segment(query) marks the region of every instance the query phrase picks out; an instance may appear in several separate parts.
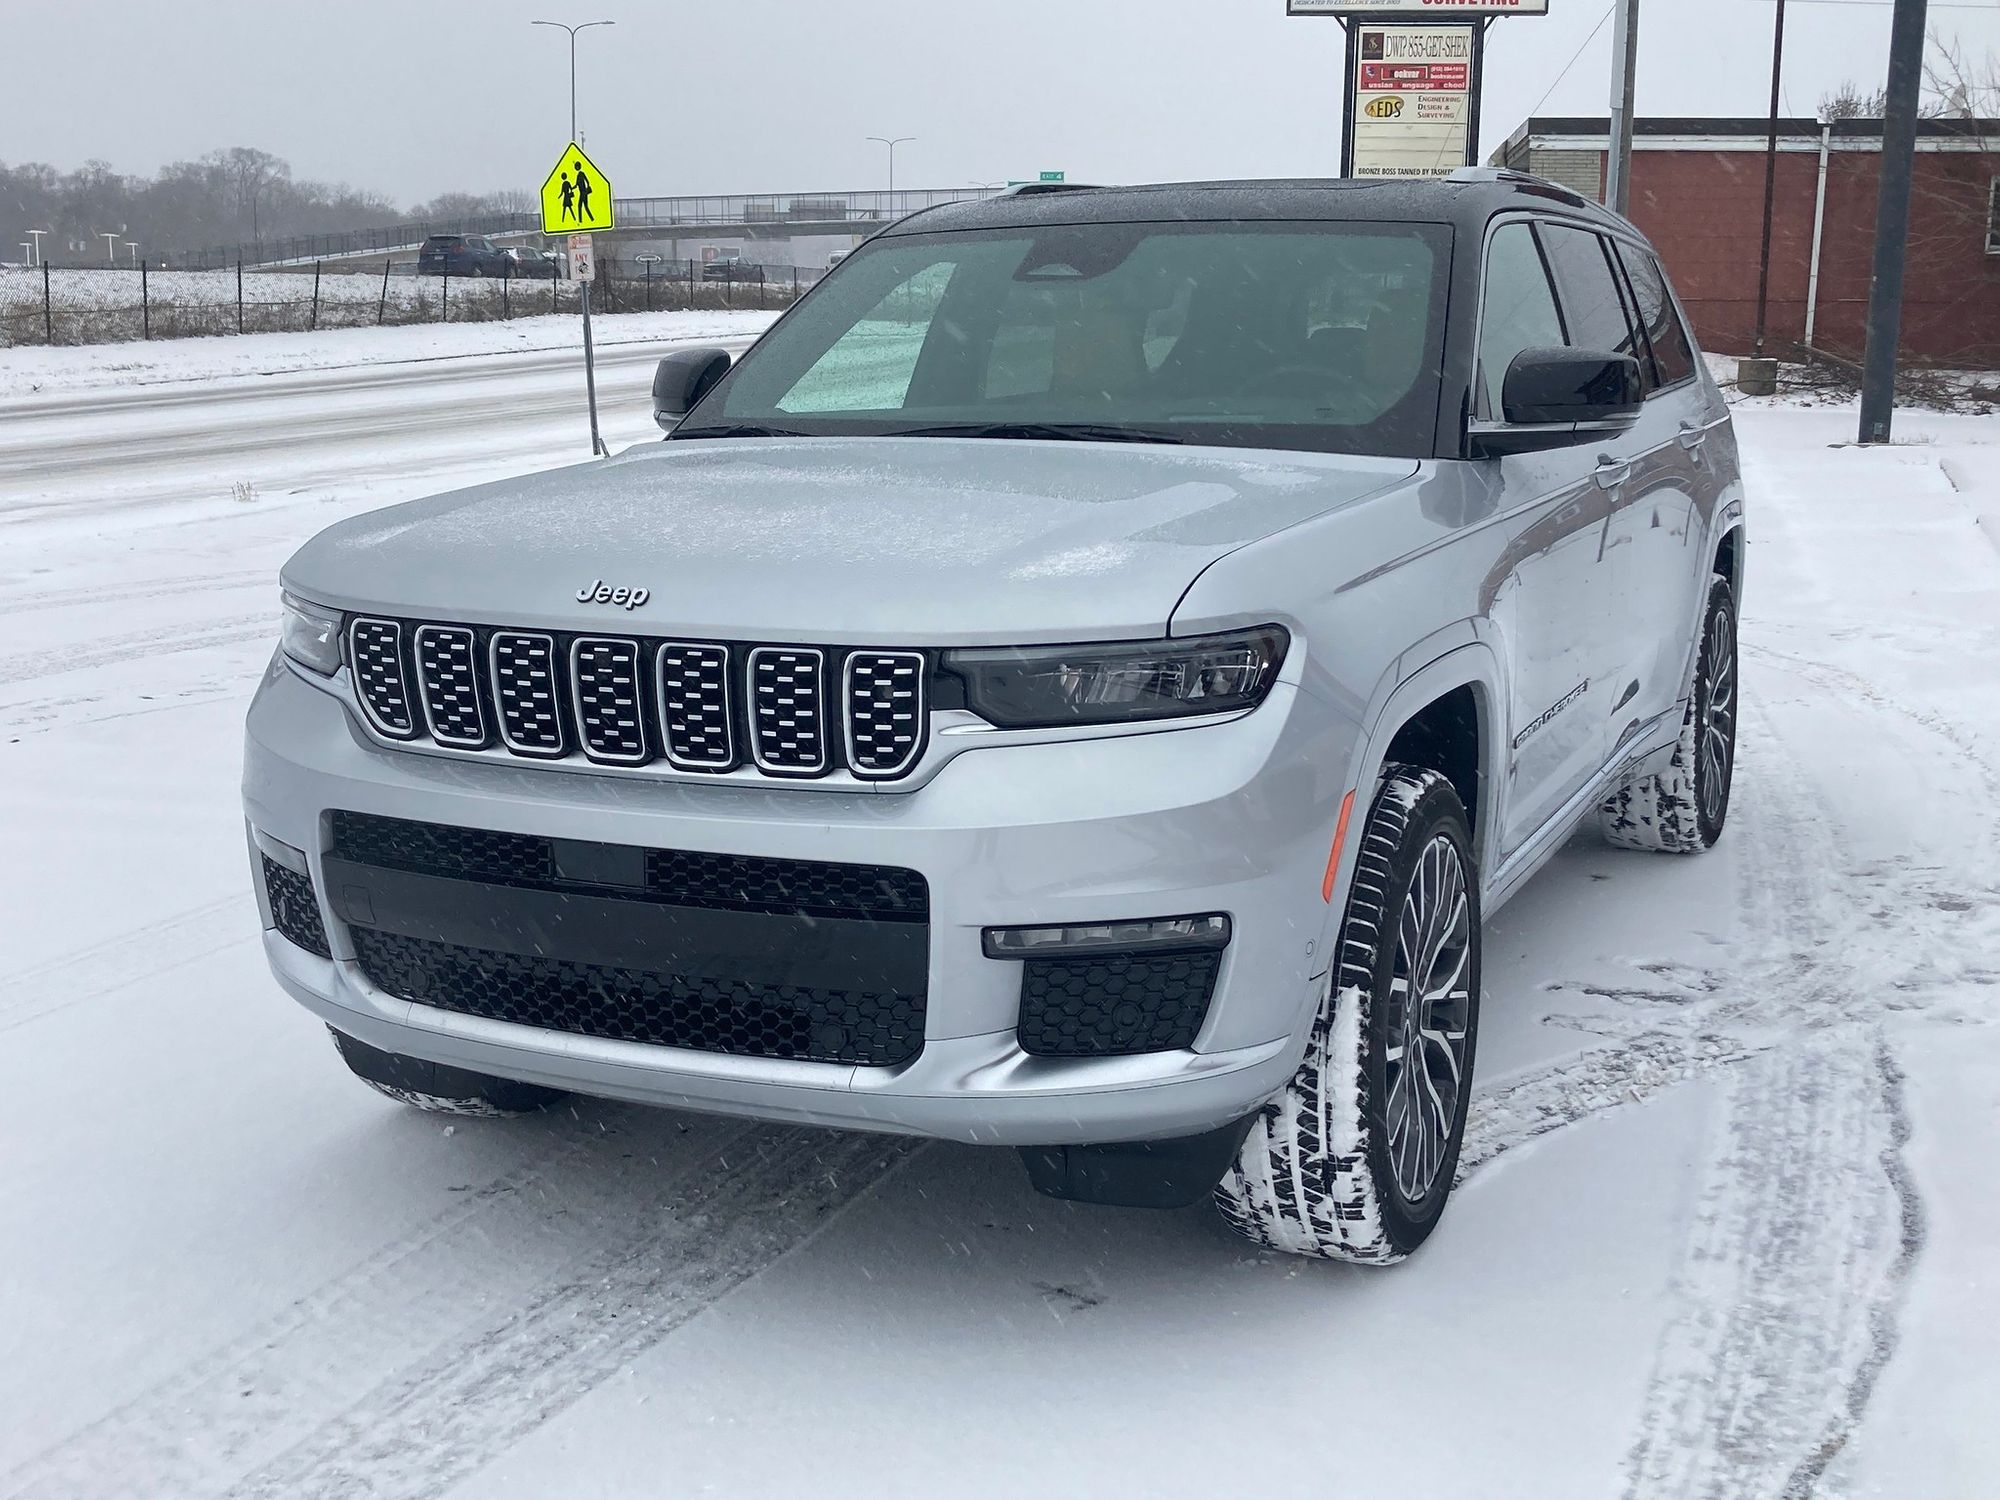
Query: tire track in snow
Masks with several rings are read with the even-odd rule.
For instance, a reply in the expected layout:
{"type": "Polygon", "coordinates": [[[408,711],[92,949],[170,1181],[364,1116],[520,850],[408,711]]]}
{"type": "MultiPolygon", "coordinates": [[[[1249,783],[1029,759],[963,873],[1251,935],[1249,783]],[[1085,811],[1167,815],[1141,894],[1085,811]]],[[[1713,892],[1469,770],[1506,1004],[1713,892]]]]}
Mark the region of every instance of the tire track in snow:
{"type": "Polygon", "coordinates": [[[225,949],[256,939],[255,904],[246,905],[247,893],[210,901],[41,963],[0,976],[0,1033],[204,959],[225,949]]]}
{"type": "MultiPolygon", "coordinates": [[[[1657,1354],[1644,1416],[1627,1462],[1627,1500],[1692,1496],[1809,1495],[1865,1409],[1880,1370],[1894,1348],[1902,1290],[1922,1238],[1922,1213],[1899,1153],[1907,1134],[1893,1059],[1873,1014],[1886,979],[1847,939],[1855,916],[1829,907],[1850,894],[1823,884],[1843,869],[1827,809],[1810,805],[1791,754],[1777,751],[1791,765],[1770,764],[1754,776],[1743,881],[1747,931],[1770,933],[1770,952],[1718,1009],[1736,1027],[1776,1027],[1779,1038],[1730,1078],[1717,1153],[1709,1164],[1676,1294],[1677,1310],[1657,1354]]],[[[1778,739],[1768,710],[1756,710],[1746,748],[1754,765],[1778,739]]]]}
{"type": "Polygon", "coordinates": [[[179,654],[260,639],[275,640],[278,628],[274,610],[193,625],[155,629],[71,644],[15,653],[0,659],[0,687],[149,658],[179,654]]]}
{"type": "Polygon", "coordinates": [[[81,606],[114,604],[121,607],[134,602],[198,593],[263,586],[277,588],[275,570],[259,569],[180,579],[161,579],[111,586],[85,586],[0,597],[0,616],[81,606]]]}
{"type": "Polygon", "coordinates": [[[712,1139],[682,1162],[623,1161],[604,1171],[596,1136],[574,1135],[461,1200],[287,1308],[0,1479],[7,1500],[219,1495],[291,1497],[432,1496],[491,1460],[728,1293],[802,1245],[923,1143],[912,1140],[702,1120],[712,1139]]]}

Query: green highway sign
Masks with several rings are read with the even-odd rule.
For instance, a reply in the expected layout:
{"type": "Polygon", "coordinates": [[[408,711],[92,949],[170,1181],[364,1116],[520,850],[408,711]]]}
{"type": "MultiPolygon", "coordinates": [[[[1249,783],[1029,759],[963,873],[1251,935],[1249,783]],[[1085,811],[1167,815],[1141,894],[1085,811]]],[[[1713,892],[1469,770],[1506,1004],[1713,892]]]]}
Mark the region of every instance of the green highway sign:
{"type": "Polygon", "coordinates": [[[1044,170],[1040,172],[1038,180],[1045,183],[1057,183],[1065,181],[1065,172],[1059,170],[1053,171],[1044,170]]]}

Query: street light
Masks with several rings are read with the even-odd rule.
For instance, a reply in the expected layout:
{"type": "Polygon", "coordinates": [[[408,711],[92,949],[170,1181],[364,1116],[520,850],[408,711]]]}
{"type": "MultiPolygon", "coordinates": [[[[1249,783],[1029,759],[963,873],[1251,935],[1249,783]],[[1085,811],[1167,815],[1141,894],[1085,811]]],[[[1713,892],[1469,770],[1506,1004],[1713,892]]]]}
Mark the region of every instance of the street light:
{"type": "Polygon", "coordinates": [[[565,30],[569,35],[570,71],[570,138],[573,143],[577,140],[576,109],[575,56],[576,34],[582,30],[597,26],[614,26],[616,21],[602,20],[571,25],[567,23],[543,20],[533,20],[532,25],[554,27],[565,30]]]}
{"type": "Polygon", "coordinates": [[[127,240],[124,242],[128,249],[132,263],[136,267],[138,243],[134,241],[127,240]]]}
{"type": "Polygon", "coordinates": [[[98,236],[107,239],[107,259],[109,264],[115,266],[115,252],[117,241],[122,237],[116,232],[98,232],[98,236]]]}
{"type": "Polygon", "coordinates": [[[52,233],[49,229],[31,229],[23,231],[32,237],[33,243],[30,262],[31,266],[43,263],[39,248],[41,238],[52,233]]]}
{"type": "Polygon", "coordinates": [[[893,195],[895,188],[895,149],[897,145],[914,141],[914,137],[885,138],[881,137],[868,137],[868,141],[884,144],[888,150],[889,178],[889,192],[893,195]]]}

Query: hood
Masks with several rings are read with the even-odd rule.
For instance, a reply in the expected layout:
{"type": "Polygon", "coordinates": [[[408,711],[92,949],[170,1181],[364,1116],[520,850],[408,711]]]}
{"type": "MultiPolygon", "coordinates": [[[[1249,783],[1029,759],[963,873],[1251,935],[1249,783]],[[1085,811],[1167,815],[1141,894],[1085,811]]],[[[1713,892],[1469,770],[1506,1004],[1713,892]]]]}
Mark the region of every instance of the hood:
{"type": "Polygon", "coordinates": [[[611,460],[504,481],[387,508],[334,525],[300,549],[284,570],[285,585],[306,598],[355,611],[546,629],[853,645],[1018,643],[1163,635],[1176,604],[1202,569],[1234,549],[1376,492],[1417,472],[1415,461],[1302,453],[1081,443],[873,437],[852,439],[679,441],[643,446],[611,460]],[[579,600],[596,583],[646,595],[639,607],[579,600]]]}

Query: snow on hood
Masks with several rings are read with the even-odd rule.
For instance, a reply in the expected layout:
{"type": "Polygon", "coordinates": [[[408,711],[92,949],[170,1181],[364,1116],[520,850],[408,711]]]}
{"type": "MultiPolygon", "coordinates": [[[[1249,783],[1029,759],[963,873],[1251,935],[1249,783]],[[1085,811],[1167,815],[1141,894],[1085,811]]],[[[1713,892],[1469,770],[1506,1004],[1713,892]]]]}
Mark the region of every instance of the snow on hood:
{"type": "Polygon", "coordinates": [[[880,438],[686,441],[642,446],[614,459],[448,493],[371,513],[330,527],[300,550],[283,571],[287,588],[328,605],[414,617],[705,638],[863,644],[1027,642],[1163,634],[1175,606],[1197,574],[1225,553],[1410,477],[1413,460],[1136,445],[880,438]],[[596,582],[648,592],[639,609],[578,601],[596,582]]]}

